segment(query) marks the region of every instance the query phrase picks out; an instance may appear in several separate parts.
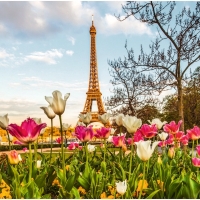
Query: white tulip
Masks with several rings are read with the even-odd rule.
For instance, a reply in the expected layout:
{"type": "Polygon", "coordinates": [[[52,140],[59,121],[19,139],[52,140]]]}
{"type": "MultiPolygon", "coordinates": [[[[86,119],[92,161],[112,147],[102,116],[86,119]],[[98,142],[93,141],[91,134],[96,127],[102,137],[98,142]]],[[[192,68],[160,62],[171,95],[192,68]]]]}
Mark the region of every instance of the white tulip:
{"type": "Polygon", "coordinates": [[[82,122],[78,121],[76,126],[84,126],[86,125],[82,122]]]}
{"type": "Polygon", "coordinates": [[[143,141],[135,142],[135,143],[137,146],[137,154],[139,158],[143,161],[145,161],[149,160],[152,155],[153,152],[155,148],[159,143],[159,141],[154,142],[152,146],[151,145],[151,141],[149,140],[147,141],[143,141]]]}
{"type": "Polygon", "coordinates": [[[59,116],[63,114],[65,110],[66,104],[66,102],[70,95],[70,93],[65,94],[64,99],[62,97],[62,93],[60,91],[56,90],[52,93],[53,97],[47,97],[45,96],[46,101],[48,102],[55,114],[59,115],[59,116]]]}
{"type": "Polygon", "coordinates": [[[112,142],[113,140],[112,141],[113,136],[109,136],[107,140],[108,142],[112,142]]]}
{"type": "Polygon", "coordinates": [[[122,118],[123,119],[124,118],[124,114],[120,113],[120,115],[119,113],[117,117],[116,115],[115,122],[116,122],[118,126],[122,126],[123,124],[122,118]]]}
{"type": "Polygon", "coordinates": [[[66,123],[63,123],[62,125],[63,131],[66,131],[72,126],[66,123]]]}
{"type": "Polygon", "coordinates": [[[163,125],[167,123],[166,121],[162,122],[161,123],[160,119],[156,118],[151,121],[149,119],[148,121],[151,125],[156,124],[157,128],[160,129],[161,129],[163,125]]]}
{"type": "Polygon", "coordinates": [[[18,156],[19,161],[22,161],[21,155],[19,153],[18,156]]]}
{"type": "Polygon", "coordinates": [[[135,133],[137,130],[142,124],[142,120],[137,118],[138,117],[132,116],[130,116],[126,115],[126,116],[122,118],[123,125],[127,130],[129,133],[135,133]]]}
{"type": "Polygon", "coordinates": [[[98,118],[103,124],[105,124],[109,123],[110,115],[109,113],[104,113],[103,115],[99,115],[98,118]]]}
{"type": "Polygon", "coordinates": [[[125,138],[126,134],[127,133],[120,133],[116,135],[119,136],[124,136],[125,138]]]}
{"type": "Polygon", "coordinates": [[[91,112],[90,114],[89,112],[85,114],[80,113],[82,114],[79,115],[79,119],[85,124],[89,124],[92,118],[91,112]]]}
{"type": "Polygon", "coordinates": [[[94,151],[95,151],[96,147],[97,146],[88,144],[87,149],[88,147],[88,150],[90,153],[94,151]]]}
{"type": "Polygon", "coordinates": [[[3,116],[0,116],[0,126],[3,130],[7,130],[6,129],[9,123],[8,114],[7,114],[3,116]]]}
{"type": "Polygon", "coordinates": [[[42,160],[37,160],[37,168],[40,168],[41,166],[41,164],[42,160]]]}
{"type": "Polygon", "coordinates": [[[55,118],[56,115],[51,107],[52,106],[47,106],[49,107],[41,107],[39,108],[43,109],[44,113],[46,114],[49,119],[51,119],[55,118]]]}
{"type": "Polygon", "coordinates": [[[162,141],[166,140],[167,136],[168,138],[168,133],[164,132],[160,133],[162,134],[158,134],[160,138],[162,141]]]}
{"type": "Polygon", "coordinates": [[[127,188],[127,184],[126,179],[125,181],[116,183],[116,189],[118,193],[122,195],[126,192],[127,188]]]}
{"type": "Polygon", "coordinates": [[[110,131],[110,135],[114,135],[114,134],[116,130],[117,129],[111,128],[110,131]]]}

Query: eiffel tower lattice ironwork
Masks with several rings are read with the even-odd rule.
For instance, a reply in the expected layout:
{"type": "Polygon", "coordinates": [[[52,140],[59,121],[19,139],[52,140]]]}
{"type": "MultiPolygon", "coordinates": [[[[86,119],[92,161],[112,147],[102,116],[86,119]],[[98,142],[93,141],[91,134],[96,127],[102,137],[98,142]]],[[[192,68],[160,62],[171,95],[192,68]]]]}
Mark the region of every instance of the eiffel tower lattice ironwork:
{"type": "Polygon", "coordinates": [[[90,112],[92,116],[92,118],[91,122],[98,122],[98,115],[101,115],[105,113],[106,112],[101,98],[102,94],[100,91],[98,76],[97,60],[96,51],[96,29],[93,23],[93,15],[92,17],[92,25],[90,28],[91,41],[90,60],[90,71],[89,84],[86,101],[85,104],[82,114],[87,114],[85,113],[90,112]],[[98,111],[92,111],[92,108],[93,104],[95,101],[98,109],[98,111]]]}

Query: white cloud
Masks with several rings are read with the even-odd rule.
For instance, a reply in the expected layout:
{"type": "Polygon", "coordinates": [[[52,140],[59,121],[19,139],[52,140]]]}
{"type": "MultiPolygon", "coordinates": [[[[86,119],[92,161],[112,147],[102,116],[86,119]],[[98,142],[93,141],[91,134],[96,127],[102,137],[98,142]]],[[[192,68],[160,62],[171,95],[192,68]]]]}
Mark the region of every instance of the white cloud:
{"type": "Polygon", "coordinates": [[[75,43],[75,38],[71,37],[68,37],[68,39],[72,44],[73,46],[75,43]]]}
{"type": "Polygon", "coordinates": [[[39,9],[43,10],[45,7],[43,3],[44,2],[38,1],[30,1],[29,3],[34,7],[38,9],[39,9]]]}
{"type": "Polygon", "coordinates": [[[73,51],[69,50],[68,51],[67,49],[66,54],[71,56],[75,53],[73,51]]]}
{"type": "Polygon", "coordinates": [[[26,59],[27,61],[31,60],[43,62],[49,64],[55,64],[57,63],[55,59],[57,58],[61,58],[63,55],[61,51],[62,50],[52,49],[51,50],[44,52],[34,52],[27,56],[26,55],[26,59]]]}
{"type": "MultiPolygon", "coordinates": [[[[152,35],[150,28],[143,23],[140,22],[133,17],[130,17],[123,21],[118,21],[116,17],[110,14],[106,14],[104,18],[101,18],[101,21],[99,31],[103,33],[108,35],[117,34],[123,34],[127,35],[130,34],[145,34],[152,35]]],[[[120,17],[123,18],[124,16],[120,17]]]]}
{"type": "Polygon", "coordinates": [[[2,59],[6,58],[10,56],[14,56],[11,54],[7,53],[5,49],[0,49],[0,59],[2,59]]]}

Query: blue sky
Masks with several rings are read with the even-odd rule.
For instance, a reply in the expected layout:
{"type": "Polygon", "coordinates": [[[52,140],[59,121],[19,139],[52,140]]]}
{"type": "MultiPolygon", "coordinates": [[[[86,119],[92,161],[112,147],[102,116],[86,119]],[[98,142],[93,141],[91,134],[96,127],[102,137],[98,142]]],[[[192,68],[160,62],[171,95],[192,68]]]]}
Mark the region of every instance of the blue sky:
{"type": "MultiPolygon", "coordinates": [[[[10,1],[1,1],[0,4],[0,95],[0,115],[8,114],[11,123],[15,123],[19,124],[28,117],[36,117],[40,118],[49,125],[49,120],[40,108],[42,106],[47,106],[48,104],[43,96],[52,96],[53,90],[59,90],[63,94],[70,93],[65,112],[63,115],[63,122],[75,125],[78,120],[78,115],[83,109],[86,98],[86,93],[88,89],[90,54],[90,36],[89,31],[91,24],[92,15],[94,15],[94,24],[97,30],[96,41],[98,67],[100,86],[103,98],[109,97],[112,86],[110,81],[108,60],[111,60],[126,56],[126,51],[124,47],[126,39],[128,43],[128,47],[133,47],[137,54],[142,43],[147,48],[150,41],[154,40],[156,33],[155,29],[137,21],[133,17],[128,19],[123,22],[119,22],[114,15],[123,14],[121,7],[122,1],[103,1],[99,2],[87,1],[82,2],[76,1],[63,1],[59,2],[53,1],[48,2],[46,1],[41,2],[37,1],[32,2],[24,1],[20,2],[10,1]]],[[[196,2],[181,2],[187,7],[196,2]]],[[[58,125],[58,117],[56,117],[53,124],[58,125]]]]}

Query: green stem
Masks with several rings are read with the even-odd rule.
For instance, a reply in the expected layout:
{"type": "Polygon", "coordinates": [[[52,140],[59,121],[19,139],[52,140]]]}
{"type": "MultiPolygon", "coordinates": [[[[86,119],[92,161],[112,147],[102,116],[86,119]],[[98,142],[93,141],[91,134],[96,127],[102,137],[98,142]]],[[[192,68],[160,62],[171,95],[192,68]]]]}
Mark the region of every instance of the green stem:
{"type": "Polygon", "coordinates": [[[37,148],[36,147],[37,143],[34,143],[34,156],[35,164],[37,167],[37,148]]]}
{"type": "Polygon", "coordinates": [[[106,139],[104,139],[104,163],[105,161],[106,149],[106,139]]]}
{"type": "Polygon", "coordinates": [[[42,154],[43,146],[43,133],[41,136],[42,140],[41,147],[41,152],[42,154]]]}
{"type": "Polygon", "coordinates": [[[133,144],[131,144],[131,150],[130,155],[130,159],[129,172],[129,176],[128,181],[130,181],[131,172],[132,166],[132,155],[133,157],[132,153],[133,154],[132,150],[133,152],[133,144]]]}
{"type": "Polygon", "coordinates": [[[140,190],[139,197],[138,199],[141,199],[141,196],[144,184],[145,176],[145,172],[146,162],[144,162],[143,173],[143,175],[142,186],[140,190]]]}
{"type": "Polygon", "coordinates": [[[8,138],[9,144],[9,151],[11,151],[10,138],[8,131],[9,130],[6,130],[8,138]]]}
{"type": "Polygon", "coordinates": [[[194,152],[194,139],[192,142],[192,159],[194,155],[194,154],[193,150],[194,152]]]}
{"type": "Polygon", "coordinates": [[[61,138],[61,148],[62,162],[62,170],[63,168],[64,179],[66,179],[66,175],[65,160],[64,148],[63,137],[62,123],[62,119],[60,114],[59,116],[60,124],[61,138]]]}
{"type": "Polygon", "coordinates": [[[88,163],[88,147],[86,142],[85,145],[85,149],[86,159],[86,163],[88,163]]]}
{"type": "Polygon", "coordinates": [[[29,183],[31,181],[32,175],[32,154],[31,143],[29,143],[29,183]]]}
{"type": "Polygon", "coordinates": [[[52,155],[52,151],[53,139],[53,119],[51,119],[51,145],[50,158],[50,164],[51,162],[52,155]]]}

